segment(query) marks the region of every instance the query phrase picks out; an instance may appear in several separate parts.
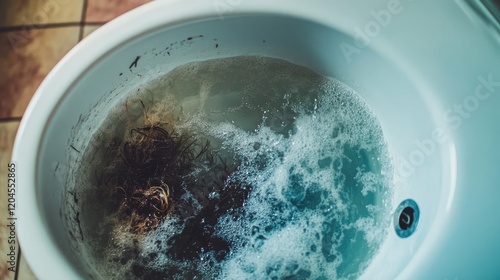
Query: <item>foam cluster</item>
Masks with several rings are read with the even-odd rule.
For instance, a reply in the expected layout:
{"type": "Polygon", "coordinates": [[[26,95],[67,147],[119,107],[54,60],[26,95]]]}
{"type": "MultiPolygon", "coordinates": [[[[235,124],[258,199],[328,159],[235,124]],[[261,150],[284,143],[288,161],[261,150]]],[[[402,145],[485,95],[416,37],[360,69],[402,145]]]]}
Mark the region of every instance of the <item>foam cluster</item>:
{"type": "Polygon", "coordinates": [[[261,125],[253,132],[247,132],[230,123],[223,123],[213,127],[211,133],[222,140],[224,148],[242,161],[241,169],[233,176],[252,185],[254,189],[246,203],[242,216],[235,219],[229,215],[220,220],[217,233],[234,243],[233,255],[221,265],[224,279],[285,278],[295,276],[314,279],[333,279],[357,276],[369,260],[384,237],[384,223],[380,216],[385,212],[375,206],[381,201],[379,196],[390,183],[381,173],[380,165],[388,163],[379,161],[384,145],[380,129],[364,104],[348,89],[331,80],[331,84],[325,84],[310,114],[297,112],[292,131],[286,136],[276,132],[277,128],[261,125]]]}
{"type": "MultiPolygon", "coordinates": [[[[360,275],[384,239],[389,222],[388,211],[384,206],[391,199],[390,164],[381,129],[371,111],[356,93],[336,80],[323,77],[306,68],[280,60],[256,57],[239,57],[188,64],[173,71],[141,94],[155,95],[158,100],[152,103],[148,113],[160,121],[165,115],[165,108],[177,108],[177,116],[168,119],[177,121],[173,125],[211,140],[213,152],[225,162],[237,163],[237,167],[224,183],[225,187],[236,182],[251,189],[243,204],[219,217],[213,230],[213,236],[229,244],[229,251],[221,257],[216,250],[200,251],[195,259],[181,260],[172,251],[171,237],[181,234],[186,222],[176,216],[168,217],[158,228],[144,236],[134,236],[125,229],[113,226],[112,217],[106,224],[111,241],[102,254],[101,273],[107,277],[155,279],[197,278],[206,279],[331,279],[352,278],[360,275]]],[[[183,199],[186,204],[193,204],[194,212],[203,210],[189,191],[183,199]]],[[[205,194],[207,201],[224,199],[218,191],[205,194]]],[[[210,174],[211,166],[200,166],[199,174],[210,174]]]]}

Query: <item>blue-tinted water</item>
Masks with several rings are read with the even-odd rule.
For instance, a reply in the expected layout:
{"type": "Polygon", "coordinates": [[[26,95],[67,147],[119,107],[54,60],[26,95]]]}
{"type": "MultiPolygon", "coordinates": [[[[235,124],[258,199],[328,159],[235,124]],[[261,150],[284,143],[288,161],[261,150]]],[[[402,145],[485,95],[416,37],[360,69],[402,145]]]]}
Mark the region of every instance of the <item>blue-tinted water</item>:
{"type": "MultiPolygon", "coordinates": [[[[126,100],[128,109],[140,99],[147,108],[147,115],[140,108],[125,126],[148,122],[164,122],[177,127],[179,131],[188,130],[211,140],[213,151],[227,162],[234,163],[238,166],[227,180],[252,187],[242,207],[235,208],[218,218],[212,234],[230,244],[230,250],[222,259],[217,257],[217,248],[202,250],[196,260],[178,261],[169,254],[169,238],[182,232],[184,222],[174,215],[166,219],[160,227],[144,236],[135,236],[112,217],[99,226],[110,230],[100,234],[112,236],[106,248],[99,248],[99,269],[105,275],[126,278],[134,278],[130,271],[135,267],[160,273],[173,266],[183,270],[196,270],[198,277],[209,279],[323,279],[354,278],[362,272],[386,236],[389,220],[388,208],[391,197],[390,164],[381,128],[365,103],[348,87],[335,80],[323,77],[306,68],[275,59],[252,57],[238,57],[189,64],[175,70],[154,82],[139,89],[137,96],[126,100]],[[115,264],[114,259],[134,247],[139,256],[150,256],[115,264]]],[[[194,211],[203,211],[198,201],[187,196],[184,203],[193,203],[194,211]]],[[[220,199],[220,194],[213,192],[201,200],[220,199]]],[[[207,165],[194,172],[205,175],[212,167],[207,165]]],[[[123,117],[120,107],[110,119],[123,117]]],[[[101,238],[98,233],[91,241],[101,238]]],[[[112,121],[102,127],[113,125],[112,121]]]]}

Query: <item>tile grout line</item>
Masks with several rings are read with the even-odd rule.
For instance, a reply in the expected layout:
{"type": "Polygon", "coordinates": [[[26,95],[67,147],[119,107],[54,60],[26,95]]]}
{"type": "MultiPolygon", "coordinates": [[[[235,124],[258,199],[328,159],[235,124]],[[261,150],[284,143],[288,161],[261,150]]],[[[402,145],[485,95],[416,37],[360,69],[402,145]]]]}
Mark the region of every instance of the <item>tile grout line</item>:
{"type": "Polygon", "coordinates": [[[81,19],[80,24],[79,40],[78,40],[79,42],[83,39],[85,22],[87,9],[88,4],[88,0],[84,0],[83,3],[81,19]]]}
{"type": "Polygon", "coordinates": [[[5,26],[1,26],[0,28],[0,32],[18,31],[29,30],[35,30],[42,29],[55,28],[68,27],[72,27],[81,25],[81,23],[79,22],[66,22],[64,23],[49,23],[44,25],[40,27],[38,27],[30,25],[25,25],[5,26]]]}
{"type": "Polygon", "coordinates": [[[105,24],[109,21],[100,21],[102,22],[97,21],[91,22],[87,21],[86,20],[85,25],[98,25],[100,26],[105,24]]]}
{"type": "Polygon", "coordinates": [[[13,122],[17,122],[21,121],[22,117],[3,117],[1,118],[0,119],[0,123],[13,122]]]}

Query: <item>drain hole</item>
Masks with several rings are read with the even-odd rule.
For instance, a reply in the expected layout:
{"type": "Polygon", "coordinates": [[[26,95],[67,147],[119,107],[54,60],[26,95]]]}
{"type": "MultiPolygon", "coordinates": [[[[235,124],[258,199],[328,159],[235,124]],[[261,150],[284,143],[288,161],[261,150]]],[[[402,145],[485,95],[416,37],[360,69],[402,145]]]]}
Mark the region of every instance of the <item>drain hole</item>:
{"type": "Polygon", "coordinates": [[[413,225],[414,215],[414,209],[410,207],[406,207],[402,212],[399,217],[399,225],[402,230],[406,230],[411,227],[412,223],[413,225]]]}
{"type": "Polygon", "coordinates": [[[415,201],[411,199],[407,199],[400,203],[395,213],[394,218],[395,231],[399,237],[404,238],[408,237],[413,234],[416,229],[418,223],[419,215],[419,210],[418,206],[415,201]]]}

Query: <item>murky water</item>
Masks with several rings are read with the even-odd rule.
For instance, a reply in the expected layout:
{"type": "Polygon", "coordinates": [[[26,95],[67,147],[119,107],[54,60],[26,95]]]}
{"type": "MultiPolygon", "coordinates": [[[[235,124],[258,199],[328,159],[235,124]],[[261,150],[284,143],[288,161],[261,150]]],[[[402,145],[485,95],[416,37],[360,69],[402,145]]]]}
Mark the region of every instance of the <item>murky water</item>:
{"type": "Polygon", "coordinates": [[[275,59],[256,57],[236,57],[187,64],[138,89],[114,109],[93,139],[94,143],[84,154],[84,164],[78,173],[79,193],[83,199],[82,224],[95,266],[104,279],[323,279],[356,278],[365,268],[385,237],[389,222],[388,206],[391,198],[390,164],[382,132],[377,120],[356,93],[337,81],[322,76],[306,68],[275,59]],[[116,194],[120,184],[129,184],[133,173],[121,174],[115,171],[128,160],[122,156],[133,129],[159,127],[178,139],[189,139],[195,144],[185,146],[191,153],[190,162],[182,167],[169,163],[148,178],[137,179],[136,186],[160,181],[170,192],[168,213],[161,217],[159,224],[140,233],[132,229],[126,212],[116,204],[129,198],[116,194]]]}

